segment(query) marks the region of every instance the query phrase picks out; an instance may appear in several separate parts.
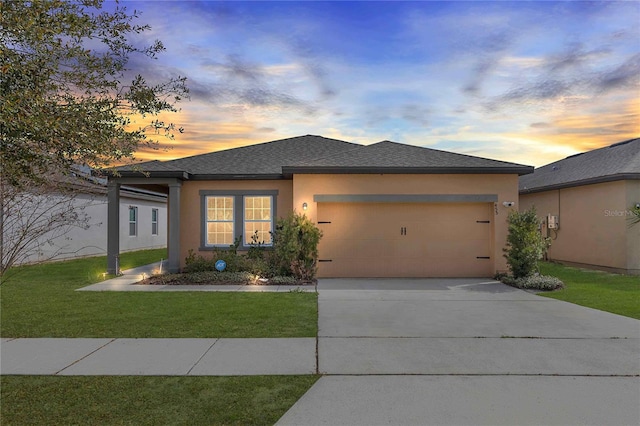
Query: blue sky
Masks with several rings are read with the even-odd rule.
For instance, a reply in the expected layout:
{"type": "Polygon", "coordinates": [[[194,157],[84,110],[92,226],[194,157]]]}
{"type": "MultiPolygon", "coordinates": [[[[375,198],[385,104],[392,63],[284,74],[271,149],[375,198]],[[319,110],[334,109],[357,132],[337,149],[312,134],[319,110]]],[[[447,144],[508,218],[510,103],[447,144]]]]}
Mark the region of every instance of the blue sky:
{"type": "Polygon", "coordinates": [[[160,39],[167,49],[156,61],[135,60],[131,65],[151,81],[177,75],[187,76],[192,98],[180,104],[181,112],[163,117],[185,128],[167,152],[139,152],[139,159],[168,159],[305,134],[315,134],[366,144],[387,140],[539,166],[573,154],[640,135],[640,2],[310,2],[126,1],[121,4],[141,12],[141,21],[153,27],[138,42],[160,39]]]}

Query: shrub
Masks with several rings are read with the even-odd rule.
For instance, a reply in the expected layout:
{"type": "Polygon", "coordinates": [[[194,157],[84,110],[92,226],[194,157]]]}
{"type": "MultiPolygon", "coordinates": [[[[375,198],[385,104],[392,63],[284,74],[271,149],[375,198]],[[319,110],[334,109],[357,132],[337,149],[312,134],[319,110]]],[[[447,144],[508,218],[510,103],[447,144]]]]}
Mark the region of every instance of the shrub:
{"type": "Polygon", "coordinates": [[[286,218],[278,220],[276,231],[273,235],[273,255],[269,257],[269,261],[273,264],[275,275],[291,275],[302,280],[312,280],[315,276],[317,269],[318,246],[322,233],[305,215],[294,212],[286,218]]]}
{"type": "Polygon", "coordinates": [[[514,278],[529,277],[539,270],[537,264],[549,246],[549,239],[542,237],[539,231],[540,223],[536,215],[535,206],[524,212],[510,211],[508,218],[508,234],[506,247],[503,249],[511,272],[514,278]]]}
{"type": "Polygon", "coordinates": [[[251,282],[255,279],[254,275],[248,272],[231,272],[225,271],[221,272],[217,271],[209,271],[205,272],[198,272],[183,274],[183,280],[191,283],[198,284],[210,282],[223,282],[227,281],[232,282],[251,282]]]}
{"type": "Polygon", "coordinates": [[[201,255],[196,255],[192,249],[189,250],[188,255],[185,259],[185,267],[182,272],[190,273],[194,272],[217,271],[215,265],[218,260],[224,260],[226,264],[225,272],[234,272],[247,271],[254,272],[254,268],[251,261],[244,255],[238,254],[237,250],[240,244],[240,236],[228,249],[214,248],[211,253],[211,257],[205,257],[201,255]]]}
{"type": "Polygon", "coordinates": [[[500,280],[504,283],[520,289],[533,289],[547,291],[555,290],[564,288],[564,283],[559,279],[555,277],[536,274],[526,277],[514,278],[511,276],[505,276],[500,280]]]}
{"type": "Polygon", "coordinates": [[[294,277],[290,276],[275,276],[269,279],[269,283],[275,285],[294,285],[298,284],[298,280],[294,277]]]}

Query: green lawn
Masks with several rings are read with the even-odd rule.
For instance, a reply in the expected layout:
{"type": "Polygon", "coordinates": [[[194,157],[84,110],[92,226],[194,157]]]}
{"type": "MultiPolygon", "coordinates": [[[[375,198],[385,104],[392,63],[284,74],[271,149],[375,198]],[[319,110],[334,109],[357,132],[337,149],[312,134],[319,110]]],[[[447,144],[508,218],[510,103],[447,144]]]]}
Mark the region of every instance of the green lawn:
{"type": "Polygon", "coordinates": [[[319,376],[303,376],[190,377],[110,376],[71,377],[53,376],[0,376],[2,406],[0,421],[1,425],[16,425],[35,424],[58,425],[84,424],[89,425],[154,425],[158,424],[191,425],[272,425],[317,381],[319,376]]]}
{"type": "Polygon", "coordinates": [[[636,276],[612,274],[596,271],[573,268],[554,263],[542,262],[540,266],[541,274],[559,277],[565,284],[566,288],[559,291],[540,293],[540,295],[581,305],[633,318],[640,319],[640,277],[636,276]]]}
{"type": "MultiPolygon", "coordinates": [[[[155,337],[159,338],[180,337],[314,337],[317,333],[317,295],[313,293],[230,293],[198,292],[77,292],[73,290],[101,280],[106,266],[105,257],[96,257],[20,268],[11,278],[0,286],[0,337],[155,337]]],[[[122,270],[158,261],[166,256],[165,251],[151,250],[121,255],[122,270]]]]}

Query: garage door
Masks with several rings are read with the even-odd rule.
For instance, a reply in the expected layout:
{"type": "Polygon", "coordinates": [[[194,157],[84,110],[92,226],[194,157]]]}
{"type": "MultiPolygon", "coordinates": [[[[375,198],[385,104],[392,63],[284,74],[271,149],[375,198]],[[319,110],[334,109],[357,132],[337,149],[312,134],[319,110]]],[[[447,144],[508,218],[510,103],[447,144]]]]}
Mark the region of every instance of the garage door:
{"type": "Polygon", "coordinates": [[[319,247],[319,277],[487,277],[493,274],[492,244],[493,214],[492,203],[343,203],[323,202],[318,204],[318,224],[324,234],[319,247]]]}

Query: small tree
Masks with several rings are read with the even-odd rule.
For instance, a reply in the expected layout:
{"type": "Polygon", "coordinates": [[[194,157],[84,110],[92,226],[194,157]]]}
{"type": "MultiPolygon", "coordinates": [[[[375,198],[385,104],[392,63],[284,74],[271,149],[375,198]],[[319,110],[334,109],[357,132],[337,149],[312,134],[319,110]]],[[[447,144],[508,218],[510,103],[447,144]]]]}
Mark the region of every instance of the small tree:
{"type": "Polygon", "coordinates": [[[507,245],[503,250],[512,274],[514,278],[528,277],[538,271],[538,262],[542,257],[549,246],[550,242],[548,238],[543,238],[539,232],[540,226],[540,222],[537,217],[535,207],[532,207],[528,210],[523,212],[511,211],[508,217],[508,228],[507,245]]]}
{"type": "Polygon", "coordinates": [[[306,280],[311,280],[315,277],[317,270],[318,245],[323,233],[305,215],[294,212],[286,218],[278,220],[277,229],[273,236],[274,253],[273,255],[280,273],[288,275],[292,275],[299,279],[306,280]]]}
{"type": "Polygon", "coordinates": [[[9,270],[14,266],[24,263],[40,263],[52,260],[64,255],[73,253],[82,248],[71,249],[70,238],[65,235],[73,228],[88,229],[92,222],[85,209],[95,203],[93,195],[79,197],[80,192],[73,186],[58,182],[46,182],[39,184],[24,185],[19,188],[7,184],[0,178],[0,284],[7,280],[9,270]]]}

